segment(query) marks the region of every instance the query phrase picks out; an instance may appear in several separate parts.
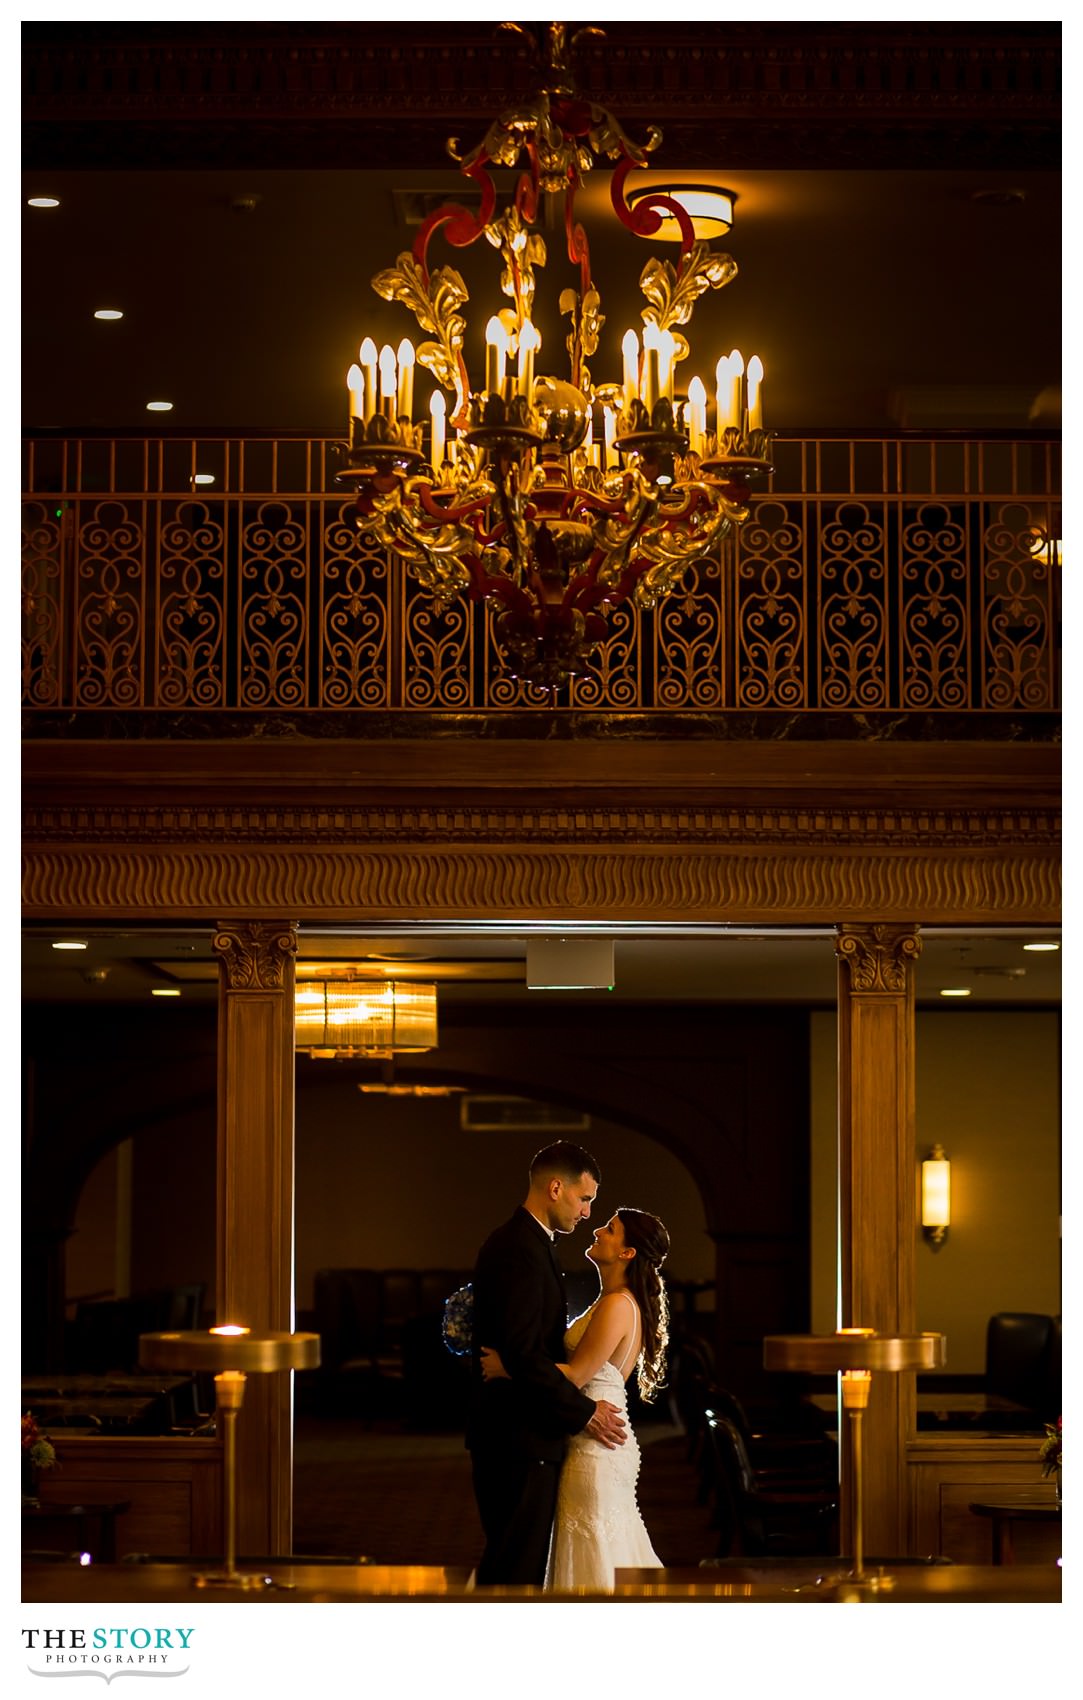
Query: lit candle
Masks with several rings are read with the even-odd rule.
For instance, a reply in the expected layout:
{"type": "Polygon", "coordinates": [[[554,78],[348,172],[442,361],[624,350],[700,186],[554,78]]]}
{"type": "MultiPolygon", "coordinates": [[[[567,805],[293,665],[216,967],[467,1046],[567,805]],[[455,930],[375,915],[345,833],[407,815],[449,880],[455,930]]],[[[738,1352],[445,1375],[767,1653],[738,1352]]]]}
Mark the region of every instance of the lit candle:
{"type": "Polygon", "coordinates": [[[541,345],[541,336],[531,321],[525,320],[519,334],[518,381],[518,394],[532,404],[534,374],[534,353],[541,345]]]}
{"type": "Polygon", "coordinates": [[[407,421],[412,420],[413,400],[413,386],[415,355],[412,343],[404,338],[400,343],[397,353],[398,367],[398,380],[397,407],[400,418],[407,421]]]}
{"type": "Polygon", "coordinates": [[[362,417],[362,400],[363,376],[359,366],[355,363],[349,367],[347,379],[349,398],[349,420],[362,417]]]}
{"type": "Polygon", "coordinates": [[[622,341],[624,403],[626,408],[638,394],[639,384],[639,342],[635,330],[628,330],[622,341]]]}
{"type": "Polygon", "coordinates": [[[379,362],[380,396],[380,411],[390,419],[395,419],[396,393],[397,387],[395,354],[389,345],[385,345],[380,349],[379,362]]]}
{"type": "Polygon", "coordinates": [[[762,393],[763,365],[758,355],[754,355],[749,361],[747,370],[748,390],[748,422],[749,430],[762,429],[762,393]]]}
{"type": "Polygon", "coordinates": [[[742,380],[744,368],[743,358],[738,350],[734,350],[719,362],[716,375],[718,380],[717,400],[718,416],[717,426],[719,435],[726,426],[741,427],[741,406],[742,380]]]}
{"type": "Polygon", "coordinates": [[[446,402],[442,391],[438,389],[433,392],[430,403],[431,427],[431,444],[430,459],[434,474],[438,474],[443,463],[446,431],[445,417],[446,413],[446,402]]]}
{"type": "Polygon", "coordinates": [[[651,413],[660,392],[661,333],[655,323],[647,323],[644,328],[643,345],[645,358],[641,397],[649,415],[651,413]]]}
{"type": "Polygon", "coordinates": [[[507,334],[499,318],[494,314],[486,325],[486,375],[485,388],[491,394],[502,395],[508,342],[507,334]]]}
{"type": "Polygon", "coordinates": [[[603,471],[607,469],[615,454],[615,445],[617,424],[615,410],[609,406],[605,406],[604,415],[603,471]]]}
{"type": "Polygon", "coordinates": [[[593,424],[593,410],[588,408],[587,421],[587,428],[583,445],[588,463],[600,469],[602,442],[595,442],[593,424]]]}
{"type": "Polygon", "coordinates": [[[707,403],[705,386],[699,377],[695,376],[690,381],[688,387],[688,404],[686,417],[688,424],[690,443],[690,451],[695,454],[702,454],[706,427],[706,409],[707,403]]]}
{"type": "Polygon", "coordinates": [[[670,331],[660,331],[659,336],[659,350],[660,364],[659,393],[673,401],[676,345],[676,340],[670,331]]]}
{"type": "Polygon", "coordinates": [[[363,417],[366,422],[373,417],[376,407],[376,376],[378,359],[376,346],[372,338],[366,337],[360,348],[360,362],[363,375],[363,417]]]}

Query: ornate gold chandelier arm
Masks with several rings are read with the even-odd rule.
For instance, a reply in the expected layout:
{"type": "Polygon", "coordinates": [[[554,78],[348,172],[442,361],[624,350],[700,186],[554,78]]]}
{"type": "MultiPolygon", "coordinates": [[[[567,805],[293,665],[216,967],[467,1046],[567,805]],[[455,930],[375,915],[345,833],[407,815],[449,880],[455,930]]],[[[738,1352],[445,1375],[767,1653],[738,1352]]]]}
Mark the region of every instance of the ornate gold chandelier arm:
{"type": "Polygon", "coordinates": [[[701,491],[711,504],[700,509],[687,524],[688,529],[674,529],[662,510],[645,530],[640,547],[640,554],[652,563],[637,580],[632,595],[637,607],[650,608],[671,592],[688,566],[704,555],[729,532],[733,523],[743,517],[742,511],[717,492],[708,492],[705,485],[692,485],[690,490],[701,491]]]}
{"type": "Polygon", "coordinates": [[[471,588],[472,575],[459,556],[476,548],[476,540],[472,532],[458,523],[449,523],[436,527],[417,523],[413,509],[403,505],[400,489],[375,499],[372,514],[358,525],[362,534],[371,533],[383,547],[390,548],[412,569],[423,586],[439,599],[444,602],[471,588]]]}
{"type": "Polygon", "coordinates": [[[395,266],[377,274],[371,285],[384,299],[401,302],[411,310],[422,329],[438,339],[434,342],[423,342],[416,350],[416,360],[431,371],[443,388],[456,391],[455,414],[461,411],[469,391],[469,381],[462,353],[466,324],[459,310],[470,298],[461,274],[450,267],[442,268],[430,276],[410,251],[398,255],[395,266]]]}
{"type": "Polygon", "coordinates": [[[736,262],[728,254],[712,252],[704,243],[695,242],[675,268],[671,263],[653,259],[645,266],[640,278],[640,286],[649,304],[643,315],[645,321],[656,323],[660,331],[689,322],[696,302],[708,289],[718,289],[729,283],[737,274],[736,262]]]}

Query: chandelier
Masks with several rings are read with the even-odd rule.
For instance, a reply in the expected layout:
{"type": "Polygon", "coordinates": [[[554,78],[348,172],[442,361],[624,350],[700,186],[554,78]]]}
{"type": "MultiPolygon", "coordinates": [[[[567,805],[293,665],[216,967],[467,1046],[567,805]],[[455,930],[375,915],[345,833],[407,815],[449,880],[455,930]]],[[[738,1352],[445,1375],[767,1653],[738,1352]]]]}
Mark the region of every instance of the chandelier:
{"type": "Polygon", "coordinates": [[[509,674],[550,692],[590,669],[592,654],[608,635],[607,615],[625,602],[649,609],[675,589],[686,570],[746,519],[751,480],[771,470],[763,422],[762,362],[733,352],[716,360],[713,408],[701,377],[678,382],[678,368],[692,352],[683,332],[698,298],[734,278],[736,263],[697,238],[691,217],[673,193],[627,193],[629,174],[644,168],[663,137],[655,128],[636,146],[608,110],[579,95],[568,67],[569,51],[597,30],[579,30],[568,43],[565,25],[551,24],[542,86],[532,98],[499,114],[478,146],[464,156],[453,137],[447,150],[482,196],[479,210],[448,202],[425,218],[413,247],[371,281],[378,295],[411,308],[426,339],[379,350],[367,336],[348,375],[350,431],[338,483],[355,489],[359,532],[395,554],[441,605],[461,596],[493,606],[495,641],[509,674]],[[620,380],[597,382],[591,370],[605,320],[574,198],[585,176],[602,154],[614,162],[610,202],[620,225],[633,235],[658,238],[675,220],[681,244],[675,263],[651,258],[641,272],[642,330],[624,333],[620,380]],[[579,278],[558,297],[566,320],[567,377],[548,376],[539,366],[541,338],[534,322],[536,271],[546,264],[545,243],[534,227],[543,195],[563,194],[566,249],[579,278]],[[456,269],[429,266],[429,245],[437,231],[456,249],[485,237],[501,258],[500,288],[510,304],[488,316],[483,385],[473,385],[465,360],[467,288],[456,269]],[[520,168],[512,202],[500,213],[490,167],[520,168]],[[414,375],[419,364],[437,380],[426,418],[415,418],[414,375]]]}
{"type": "Polygon", "coordinates": [[[395,1054],[424,1052],[438,1045],[436,983],[339,979],[298,981],[295,990],[295,1049],[317,1059],[391,1057],[395,1054]]]}

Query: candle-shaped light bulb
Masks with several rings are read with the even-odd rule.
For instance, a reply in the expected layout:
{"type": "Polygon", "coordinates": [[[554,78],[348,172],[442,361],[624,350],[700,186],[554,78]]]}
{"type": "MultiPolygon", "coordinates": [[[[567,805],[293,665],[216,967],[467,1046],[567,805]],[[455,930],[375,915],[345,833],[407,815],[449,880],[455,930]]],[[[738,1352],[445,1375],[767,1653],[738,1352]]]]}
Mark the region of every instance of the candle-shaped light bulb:
{"type": "Polygon", "coordinates": [[[379,362],[380,411],[390,419],[394,419],[397,385],[395,354],[390,345],[385,345],[380,349],[379,362]]]}
{"type": "Polygon", "coordinates": [[[674,398],[674,376],[675,372],[676,340],[670,331],[660,331],[659,336],[659,351],[660,365],[659,392],[672,402],[674,398]]]}
{"type": "Polygon", "coordinates": [[[725,424],[740,429],[742,424],[742,398],[744,363],[741,353],[736,349],[731,351],[728,360],[729,393],[726,402],[725,424]]]}
{"type": "Polygon", "coordinates": [[[607,405],[604,409],[604,440],[602,466],[603,470],[607,470],[615,455],[615,447],[617,423],[615,410],[607,405]]]}
{"type": "Polygon", "coordinates": [[[748,362],[747,373],[748,420],[749,431],[762,429],[762,382],[764,371],[762,362],[758,355],[754,355],[748,362]]]}
{"type": "Polygon", "coordinates": [[[413,387],[415,356],[413,345],[409,339],[404,338],[400,343],[397,351],[398,373],[397,406],[399,417],[406,421],[412,420],[413,402],[413,387]]]}
{"type": "Polygon", "coordinates": [[[635,331],[630,329],[626,332],[622,341],[624,403],[626,408],[638,394],[639,386],[639,341],[635,331]]]}
{"type": "Polygon", "coordinates": [[[347,377],[347,383],[349,398],[349,419],[362,418],[363,375],[359,365],[355,363],[350,366],[347,377]]]}
{"type": "Polygon", "coordinates": [[[486,326],[486,372],[485,389],[491,394],[502,395],[508,339],[506,331],[498,316],[492,315],[486,326]]]}
{"type": "Polygon", "coordinates": [[[359,358],[363,376],[363,396],[362,413],[363,419],[367,422],[373,417],[376,407],[376,381],[378,358],[376,346],[371,337],[366,337],[361,345],[359,358]]]}
{"type": "Polygon", "coordinates": [[[690,452],[699,455],[703,452],[706,423],[706,414],[707,402],[705,385],[697,375],[690,380],[688,387],[688,404],[686,418],[688,427],[690,452]]]}
{"type": "Polygon", "coordinates": [[[531,321],[525,320],[519,334],[518,377],[518,394],[532,404],[534,375],[534,353],[541,345],[541,336],[531,321]]]}
{"type": "Polygon", "coordinates": [[[443,392],[438,389],[433,392],[430,402],[431,428],[431,440],[430,459],[434,474],[438,474],[443,463],[446,433],[446,402],[443,392]]]}
{"type": "Polygon", "coordinates": [[[649,415],[652,411],[660,393],[661,333],[656,324],[649,322],[644,325],[643,337],[644,359],[644,366],[641,398],[649,415]]]}

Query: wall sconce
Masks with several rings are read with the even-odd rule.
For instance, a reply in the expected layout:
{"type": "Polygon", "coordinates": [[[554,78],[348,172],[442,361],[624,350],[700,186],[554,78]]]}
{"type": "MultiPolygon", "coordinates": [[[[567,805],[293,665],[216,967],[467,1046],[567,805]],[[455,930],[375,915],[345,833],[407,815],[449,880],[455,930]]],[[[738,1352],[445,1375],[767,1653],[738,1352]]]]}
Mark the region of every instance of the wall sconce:
{"type": "Polygon", "coordinates": [[[950,1224],[950,1162],[940,1144],[936,1143],[922,1165],[921,1217],[923,1233],[933,1247],[938,1247],[945,1241],[950,1224]]]}

